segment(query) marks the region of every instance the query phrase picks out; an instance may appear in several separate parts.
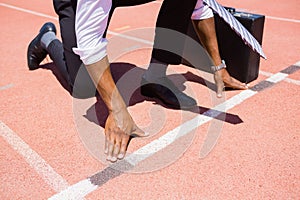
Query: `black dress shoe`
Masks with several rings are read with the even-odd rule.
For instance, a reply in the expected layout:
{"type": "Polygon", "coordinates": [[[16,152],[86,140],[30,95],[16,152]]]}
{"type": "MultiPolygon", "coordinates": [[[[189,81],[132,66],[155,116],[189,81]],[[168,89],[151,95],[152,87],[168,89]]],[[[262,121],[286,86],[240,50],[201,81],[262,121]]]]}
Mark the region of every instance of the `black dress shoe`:
{"type": "Polygon", "coordinates": [[[43,35],[47,32],[51,31],[55,33],[56,35],[56,28],[54,24],[50,22],[46,22],[41,28],[38,35],[32,40],[28,47],[27,52],[27,60],[28,66],[30,70],[34,70],[38,68],[39,68],[40,63],[44,60],[47,55],[47,51],[42,48],[41,43],[41,39],[43,35]]]}
{"type": "Polygon", "coordinates": [[[196,101],[179,90],[168,78],[164,77],[163,78],[157,79],[154,83],[150,82],[149,82],[143,78],[142,77],[141,86],[141,94],[148,97],[158,98],[159,99],[167,106],[172,108],[181,109],[190,109],[196,106],[197,105],[196,101]]]}

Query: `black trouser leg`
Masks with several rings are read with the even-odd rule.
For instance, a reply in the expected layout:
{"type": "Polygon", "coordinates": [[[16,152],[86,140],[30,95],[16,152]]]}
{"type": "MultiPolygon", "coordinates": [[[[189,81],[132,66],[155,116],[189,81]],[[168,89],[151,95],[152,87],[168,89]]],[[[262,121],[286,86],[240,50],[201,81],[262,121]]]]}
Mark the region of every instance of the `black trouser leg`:
{"type": "Polygon", "coordinates": [[[47,52],[48,52],[50,57],[53,61],[61,74],[68,84],[71,85],[71,83],[69,73],[68,73],[66,64],[64,60],[64,54],[62,42],[57,39],[55,39],[49,44],[47,48],[47,52]]]}
{"type": "Polygon", "coordinates": [[[159,13],[156,24],[156,29],[155,36],[154,45],[152,53],[152,58],[168,64],[181,64],[181,54],[182,54],[185,42],[185,37],[179,37],[171,32],[167,31],[167,32],[163,31],[160,28],[176,31],[186,35],[189,23],[193,11],[198,0],[164,0],[159,13]],[[176,49],[177,54],[172,53],[169,51],[174,51],[176,49]],[[168,49],[165,49],[167,45],[168,49]]]}
{"type": "Polygon", "coordinates": [[[61,34],[64,53],[64,58],[65,64],[67,67],[69,75],[70,75],[71,82],[73,85],[78,71],[82,63],[80,59],[77,55],[73,53],[72,48],[77,46],[76,45],[75,24],[75,13],[74,8],[72,5],[71,0],[63,0],[65,1],[57,0],[53,0],[54,9],[59,17],[59,21],[61,34]]]}
{"type": "Polygon", "coordinates": [[[53,0],[54,9],[59,17],[59,21],[61,33],[63,48],[63,56],[62,61],[56,60],[55,65],[60,69],[64,68],[57,65],[64,65],[67,70],[69,75],[70,85],[72,89],[73,96],[78,97],[90,97],[95,95],[96,90],[94,85],[80,59],[80,57],[73,52],[72,48],[77,46],[76,42],[75,27],[75,19],[76,1],[66,0],[63,1],[59,0],[53,0]]]}
{"type": "MultiPolygon", "coordinates": [[[[71,83],[71,87],[73,88],[73,93],[76,93],[75,96],[89,96],[90,90],[92,93],[96,91],[95,87],[80,59],[80,57],[73,52],[72,48],[77,46],[76,42],[75,27],[75,18],[76,6],[77,0],[53,0],[54,9],[59,17],[60,28],[64,53],[63,52],[64,57],[62,59],[68,72],[71,83]]],[[[114,0],[110,14],[110,20],[112,15],[115,8],[122,6],[132,6],[147,3],[154,0],[114,0]]],[[[63,65],[63,62],[55,62],[56,65],[63,65]]],[[[57,68],[61,69],[64,67],[59,67],[57,68]]]]}

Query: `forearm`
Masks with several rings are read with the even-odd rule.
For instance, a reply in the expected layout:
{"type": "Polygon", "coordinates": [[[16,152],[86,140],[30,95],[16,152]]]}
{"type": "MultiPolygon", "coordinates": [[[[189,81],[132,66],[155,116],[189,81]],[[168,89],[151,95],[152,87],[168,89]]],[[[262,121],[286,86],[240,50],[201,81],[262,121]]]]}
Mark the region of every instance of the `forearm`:
{"type": "Polygon", "coordinates": [[[207,51],[208,53],[211,57],[215,65],[217,65],[221,64],[221,59],[219,53],[218,44],[216,35],[214,18],[212,16],[211,18],[200,20],[193,20],[193,24],[195,29],[202,44],[207,51]]]}
{"type": "Polygon", "coordinates": [[[112,77],[109,64],[107,57],[104,57],[103,59],[93,64],[87,65],[86,67],[88,72],[97,88],[97,89],[103,100],[110,112],[117,112],[125,108],[126,108],[126,104],[125,104],[121,95],[120,94],[112,77]]]}
{"type": "Polygon", "coordinates": [[[132,118],[127,110],[126,105],[123,100],[122,96],[120,94],[112,77],[108,60],[106,56],[101,60],[93,64],[86,65],[87,70],[96,86],[98,91],[109,110],[109,114],[105,123],[105,152],[107,155],[107,161],[115,162],[119,159],[124,158],[129,141],[130,135],[134,134],[138,136],[146,136],[144,132],[136,126],[132,118]]]}

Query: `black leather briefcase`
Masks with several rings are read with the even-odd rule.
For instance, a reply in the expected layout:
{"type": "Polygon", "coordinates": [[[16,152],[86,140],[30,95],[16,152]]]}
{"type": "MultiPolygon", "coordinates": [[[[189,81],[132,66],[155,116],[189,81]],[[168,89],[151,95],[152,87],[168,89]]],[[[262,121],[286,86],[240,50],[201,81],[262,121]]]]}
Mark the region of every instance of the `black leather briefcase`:
{"type": "MultiPolygon", "coordinates": [[[[215,15],[215,20],[216,30],[219,47],[220,54],[222,59],[226,62],[228,72],[235,78],[243,82],[248,83],[258,78],[260,59],[259,54],[255,52],[243,42],[243,41],[230,27],[227,23],[216,14],[215,15]]],[[[233,8],[226,7],[227,10],[233,14],[236,19],[255,37],[260,44],[262,44],[263,32],[264,26],[265,16],[257,14],[242,12],[237,11],[233,8]]],[[[188,35],[197,40],[198,40],[197,36],[193,28],[192,22],[190,23],[188,35]]],[[[182,63],[190,65],[184,59],[182,63]]]]}

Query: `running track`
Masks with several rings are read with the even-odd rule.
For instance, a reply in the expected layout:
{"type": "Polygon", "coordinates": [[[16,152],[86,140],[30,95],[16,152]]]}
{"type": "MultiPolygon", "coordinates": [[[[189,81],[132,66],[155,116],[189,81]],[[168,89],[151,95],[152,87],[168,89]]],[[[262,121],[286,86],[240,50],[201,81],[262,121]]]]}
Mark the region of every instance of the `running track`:
{"type": "MultiPolygon", "coordinates": [[[[197,99],[201,114],[168,109],[138,96],[138,101],[128,109],[141,127],[157,127],[150,123],[162,123],[149,138],[131,140],[129,148],[130,155],[123,161],[134,166],[137,171],[142,172],[145,166],[149,167],[147,173],[118,172],[113,169],[117,165],[110,166],[101,162],[86,148],[82,138],[81,128],[103,130],[94,123],[92,117],[83,118],[95,99],[87,100],[87,107],[80,108],[81,102],[72,98],[49,68],[29,71],[26,65],[26,51],[28,43],[36,34],[42,24],[48,20],[59,26],[50,0],[44,1],[33,0],[29,2],[10,0],[1,0],[0,5],[1,36],[0,93],[0,179],[0,199],[164,199],[300,199],[300,139],[299,135],[300,103],[299,87],[300,83],[300,25],[299,4],[296,0],[284,1],[263,1],[254,0],[238,1],[220,0],[220,3],[247,11],[266,15],[263,43],[263,48],[269,60],[261,60],[259,79],[251,83],[252,89],[245,91],[227,91],[225,101],[215,102],[210,89],[200,83],[201,77],[208,80],[210,75],[182,66],[170,66],[169,75],[178,81],[179,87],[197,99]],[[157,161],[169,160],[170,164],[161,166],[158,170],[151,170],[157,161]],[[211,138],[216,143],[211,151],[203,151],[211,138]],[[144,157],[137,156],[142,150],[154,152],[144,157]],[[187,81],[177,74],[183,74],[187,81]],[[175,131],[179,129],[180,135],[175,131]]],[[[117,9],[110,25],[109,38],[114,39],[118,33],[122,33],[140,28],[153,28],[161,2],[158,1],[137,7],[117,9]]],[[[142,72],[150,57],[152,38],[138,35],[122,37],[124,46],[128,46],[126,53],[117,58],[115,62],[129,63],[138,67],[138,72],[142,72]]]]}

